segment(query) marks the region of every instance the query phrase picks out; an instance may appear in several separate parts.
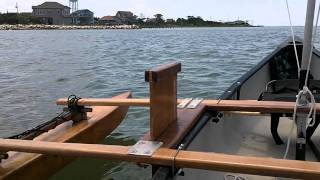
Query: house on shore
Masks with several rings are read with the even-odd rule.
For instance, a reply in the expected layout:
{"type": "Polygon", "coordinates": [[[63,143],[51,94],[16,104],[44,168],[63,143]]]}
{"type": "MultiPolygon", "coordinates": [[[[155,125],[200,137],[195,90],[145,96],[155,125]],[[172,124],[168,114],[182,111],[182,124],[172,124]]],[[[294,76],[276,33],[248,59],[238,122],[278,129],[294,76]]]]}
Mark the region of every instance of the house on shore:
{"type": "Polygon", "coordinates": [[[106,26],[111,25],[118,25],[122,24],[119,18],[118,18],[114,16],[105,16],[101,18],[100,18],[98,22],[98,24],[103,25],[108,25],[106,26]]]}
{"type": "Polygon", "coordinates": [[[70,15],[70,7],[66,6],[56,2],[44,2],[44,3],[37,6],[32,6],[33,12],[32,11],[33,16],[38,17],[40,18],[42,23],[52,25],[64,25],[71,24],[72,20],[71,16],[70,15]]]}
{"type": "Polygon", "coordinates": [[[71,14],[72,20],[72,24],[81,25],[90,25],[94,24],[94,13],[87,9],[82,9],[84,10],[78,10],[74,12],[71,14]]]}
{"type": "Polygon", "coordinates": [[[236,21],[226,22],[226,24],[231,25],[249,25],[248,21],[238,20],[236,21]]]}
{"type": "Polygon", "coordinates": [[[106,25],[118,25],[125,24],[130,25],[138,23],[138,21],[137,16],[132,13],[133,12],[127,11],[118,11],[115,16],[106,16],[102,17],[99,21],[99,24],[106,25]]]}
{"type": "Polygon", "coordinates": [[[175,20],[173,19],[166,19],[166,23],[175,23],[175,20]]]}
{"type": "Polygon", "coordinates": [[[135,16],[132,12],[128,11],[118,11],[115,17],[118,17],[116,18],[120,19],[121,23],[124,24],[134,24],[138,22],[137,17],[138,16],[135,16]]]}

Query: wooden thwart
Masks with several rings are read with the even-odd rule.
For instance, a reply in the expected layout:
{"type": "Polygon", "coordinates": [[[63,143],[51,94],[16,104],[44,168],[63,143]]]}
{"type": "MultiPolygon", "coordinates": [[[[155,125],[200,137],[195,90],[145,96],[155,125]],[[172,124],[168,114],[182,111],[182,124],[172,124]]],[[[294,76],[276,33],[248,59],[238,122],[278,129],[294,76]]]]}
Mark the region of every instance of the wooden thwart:
{"type": "MultiPolygon", "coordinates": [[[[262,112],[269,113],[273,112],[284,113],[289,113],[293,111],[295,104],[294,102],[267,101],[245,100],[204,100],[201,104],[205,105],[207,109],[211,110],[220,111],[239,111],[258,112],[262,112]]],[[[87,106],[137,106],[150,107],[150,99],[82,99],[78,101],[78,105],[87,106]]],[[[60,99],[56,102],[58,106],[59,105],[67,105],[67,99],[60,99]]],[[[317,108],[317,112],[320,112],[320,105],[318,102],[316,106],[317,108]]],[[[177,99],[177,103],[184,101],[177,99]]],[[[307,108],[305,111],[309,111],[307,108]]]]}
{"type": "MultiPolygon", "coordinates": [[[[286,160],[269,158],[253,157],[229,155],[216,153],[187,151],[180,151],[175,158],[175,166],[182,168],[190,168],[222,171],[238,173],[242,173],[259,175],[272,176],[308,179],[320,179],[320,164],[315,162],[310,162],[290,160],[286,160]]],[[[63,156],[82,157],[100,158],[110,160],[145,163],[149,164],[165,166],[171,166],[173,162],[173,158],[176,154],[177,151],[173,149],[161,148],[155,152],[153,156],[149,157],[145,156],[138,156],[128,155],[129,146],[120,146],[106,145],[88,144],[62,143],[38,141],[16,140],[0,139],[0,151],[14,151],[34,153],[54,155],[63,156]]]]}

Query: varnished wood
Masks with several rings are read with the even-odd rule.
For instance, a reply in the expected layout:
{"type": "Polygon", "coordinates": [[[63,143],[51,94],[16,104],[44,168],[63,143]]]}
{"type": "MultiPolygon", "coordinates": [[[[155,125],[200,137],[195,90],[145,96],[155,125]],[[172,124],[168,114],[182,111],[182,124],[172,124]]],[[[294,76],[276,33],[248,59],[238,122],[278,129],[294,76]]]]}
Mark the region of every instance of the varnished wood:
{"type": "MultiPolygon", "coordinates": [[[[73,142],[92,143],[96,143],[100,141],[113,131],[123,120],[128,110],[127,106],[118,107],[114,106],[105,107],[93,106],[93,112],[88,113],[88,120],[73,124],[72,121],[67,122],[60,125],[46,133],[39,136],[30,142],[39,141],[62,142],[73,142]]],[[[46,179],[55,173],[74,159],[73,157],[66,157],[51,155],[44,155],[25,153],[13,152],[9,152],[9,158],[0,163],[0,179],[21,179],[25,180],[32,179],[46,179]]],[[[130,97],[131,93],[124,93],[113,98],[121,98],[122,99],[130,97]]]]}
{"type": "MultiPolygon", "coordinates": [[[[291,102],[271,101],[267,101],[245,100],[224,100],[220,101],[214,100],[204,100],[203,102],[209,110],[222,111],[247,111],[252,112],[273,113],[289,113],[293,112],[295,106],[295,102],[291,102]]],[[[309,109],[301,109],[297,111],[300,112],[309,112],[309,109]]],[[[320,104],[316,105],[317,110],[320,110],[320,104]]]]}
{"type": "Polygon", "coordinates": [[[176,75],[179,72],[181,72],[181,63],[179,62],[174,62],[172,63],[166,64],[158,66],[152,69],[145,72],[145,81],[148,82],[152,81],[154,82],[158,82],[166,79],[167,78],[171,78],[171,77],[176,75]]]}
{"type": "MultiPolygon", "coordinates": [[[[272,113],[276,112],[281,113],[289,113],[293,112],[295,104],[294,102],[267,101],[246,100],[204,100],[201,104],[205,105],[207,109],[211,110],[220,111],[238,111],[255,112],[272,113]]],[[[79,105],[87,105],[108,106],[112,105],[123,106],[139,106],[150,107],[150,99],[122,99],[118,100],[106,99],[79,99],[79,105]]],[[[61,99],[57,101],[57,105],[67,105],[67,99],[61,99]]],[[[320,104],[317,102],[317,112],[320,112],[320,104]]],[[[184,101],[178,98],[177,103],[184,101]]],[[[309,111],[307,108],[302,111],[309,111]]]]}
{"type": "MultiPolygon", "coordinates": [[[[77,101],[78,105],[83,106],[132,106],[149,107],[150,105],[150,100],[148,99],[121,99],[103,98],[98,98],[100,99],[93,98],[87,99],[89,98],[84,98],[77,101]]],[[[64,105],[64,106],[68,105],[68,102],[67,98],[63,98],[56,101],[57,106],[58,105],[64,105]]]]}
{"type": "MultiPolygon", "coordinates": [[[[178,144],[198,121],[200,118],[205,109],[205,105],[199,105],[197,108],[193,109],[178,109],[178,118],[176,122],[171,124],[161,136],[155,140],[163,142],[163,147],[170,148],[175,148],[178,144]]],[[[145,140],[149,140],[151,139],[150,134],[150,132],[145,135],[143,139],[145,140]]]]}
{"type": "Polygon", "coordinates": [[[154,69],[152,69],[146,72],[146,80],[148,80],[150,87],[150,136],[152,140],[156,139],[168,128],[170,124],[177,122],[177,74],[181,69],[181,63],[174,63],[172,64],[165,65],[154,69]]]}
{"type": "Polygon", "coordinates": [[[15,140],[8,140],[0,139],[0,150],[5,151],[12,150],[33,153],[42,153],[61,156],[84,157],[99,158],[111,160],[134,162],[165,166],[172,166],[174,157],[176,156],[175,163],[176,167],[201,169],[250,174],[281,177],[298,178],[312,180],[320,179],[320,163],[291,160],[286,160],[269,158],[229,155],[209,152],[181,151],[177,154],[175,149],[159,148],[152,157],[142,156],[127,155],[129,147],[123,146],[119,146],[88,144],[62,143],[37,141],[15,140]]]}

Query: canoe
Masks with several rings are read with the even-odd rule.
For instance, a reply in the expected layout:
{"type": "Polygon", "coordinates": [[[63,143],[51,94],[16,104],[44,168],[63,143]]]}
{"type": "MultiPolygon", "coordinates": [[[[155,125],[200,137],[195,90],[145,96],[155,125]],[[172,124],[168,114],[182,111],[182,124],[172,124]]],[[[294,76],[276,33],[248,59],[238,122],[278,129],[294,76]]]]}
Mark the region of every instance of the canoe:
{"type": "MultiPolygon", "coordinates": [[[[255,113],[244,111],[219,111],[209,107],[200,117],[205,120],[199,120],[188,133],[188,135],[184,136],[185,141],[180,141],[179,144],[185,144],[185,150],[190,151],[208,152],[221,153],[229,155],[235,155],[274,158],[277,159],[282,159],[286,150],[286,144],[292,122],[291,118],[293,114],[271,113],[255,113]],[[211,118],[205,117],[204,113],[211,114],[211,118]],[[274,118],[279,122],[278,126],[274,118]]],[[[298,81],[297,66],[293,46],[292,38],[289,38],[259,63],[236,81],[220,96],[219,100],[233,100],[237,101],[246,100],[253,100],[294,101],[298,91],[298,81]],[[267,90],[270,88],[274,90],[267,90]]],[[[186,180],[196,179],[222,179],[226,178],[234,179],[237,177],[244,179],[274,179],[274,177],[243,174],[235,174],[219,171],[212,171],[192,169],[185,168],[184,176],[180,176],[176,179],[186,180]]],[[[307,129],[308,143],[306,150],[306,157],[305,161],[314,162],[320,162],[318,146],[312,142],[319,142],[320,134],[316,130],[317,126],[307,129]]],[[[313,80],[310,80],[310,85],[318,102],[319,102],[320,58],[320,52],[314,48],[312,56],[311,73],[313,80]]],[[[293,133],[292,140],[287,158],[292,160],[296,159],[296,133],[293,133]]],[[[303,42],[296,36],[297,51],[301,58],[303,42]]]]}
{"type": "MultiPolygon", "coordinates": [[[[296,153],[294,142],[290,146],[290,150],[286,160],[282,160],[286,148],[285,144],[279,143],[289,135],[289,128],[293,121],[289,119],[295,106],[294,99],[298,89],[297,77],[295,63],[292,57],[292,41],[288,40],[237,81],[217,100],[193,100],[185,106],[181,107],[185,100],[177,99],[177,73],[181,71],[181,63],[172,63],[156,67],[145,72],[145,79],[150,85],[150,98],[140,99],[81,99],[76,103],[80,106],[137,106],[150,107],[150,132],[143,137],[144,140],[162,142],[162,146],[158,149],[153,149],[160,146],[157,142],[146,142],[140,141],[133,147],[76,143],[65,143],[40,141],[12,140],[0,139],[0,150],[45,154],[54,156],[46,156],[53,159],[60,156],[71,157],[86,157],[151,164],[153,172],[153,180],[171,179],[173,175],[181,175],[177,179],[225,179],[238,177],[238,179],[274,179],[274,176],[303,179],[320,179],[319,149],[312,142],[319,139],[319,134],[315,131],[320,121],[316,121],[316,126],[307,129],[307,136],[308,146],[305,151],[306,157],[305,162],[294,156],[302,152],[296,153]],[[282,117],[283,114],[289,117],[282,117]]],[[[316,97],[320,94],[319,75],[318,71],[320,58],[318,51],[314,49],[311,73],[313,77],[309,85],[316,97]]],[[[21,173],[19,178],[26,177],[42,177],[35,173],[28,172],[21,173]]],[[[56,105],[68,105],[68,99],[59,99],[56,105]]],[[[44,168],[32,163],[33,171],[44,168]]],[[[300,108],[297,113],[305,113],[309,108],[300,108]]],[[[297,39],[298,51],[302,50],[302,43],[297,39]]],[[[318,103],[315,108],[320,112],[320,104],[318,103]]],[[[293,133],[293,142],[297,139],[293,133]]],[[[47,168],[46,172],[53,168],[47,168]]]]}
{"type": "MultiPolygon", "coordinates": [[[[108,135],[120,124],[127,114],[128,106],[111,106],[107,107],[97,106],[92,106],[92,112],[87,113],[88,118],[75,124],[71,121],[65,122],[59,125],[55,128],[47,132],[40,135],[31,141],[65,142],[74,143],[98,143],[104,139],[108,135]]],[[[9,158],[0,162],[0,179],[46,179],[61,169],[73,160],[73,157],[65,157],[53,155],[42,155],[29,153],[9,152],[9,158]]],[[[131,93],[124,93],[112,98],[114,99],[123,99],[131,97],[131,93]]]]}

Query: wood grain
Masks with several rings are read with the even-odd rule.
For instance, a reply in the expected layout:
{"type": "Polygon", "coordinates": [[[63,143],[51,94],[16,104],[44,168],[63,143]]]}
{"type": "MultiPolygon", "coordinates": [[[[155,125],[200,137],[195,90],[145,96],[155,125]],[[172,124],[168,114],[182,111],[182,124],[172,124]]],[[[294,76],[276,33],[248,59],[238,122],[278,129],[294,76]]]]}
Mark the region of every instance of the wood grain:
{"type": "Polygon", "coordinates": [[[174,63],[170,64],[146,71],[146,80],[148,80],[150,87],[150,136],[152,140],[156,139],[167,129],[169,125],[177,121],[177,74],[181,69],[181,63],[174,63]]]}
{"type": "Polygon", "coordinates": [[[149,70],[145,72],[145,81],[148,82],[152,81],[157,82],[163,80],[167,78],[171,78],[171,77],[176,75],[179,72],[181,72],[181,63],[179,62],[175,62],[171,63],[158,66],[149,70]]]}
{"type": "MultiPolygon", "coordinates": [[[[230,155],[208,152],[180,151],[175,159],[175,166],[183,168],[190,168],[222,171],[238,173],[253,174],[258,175],[297,178],[312,180],[320,179],[320,163],[291,160],[287,160],[268,158],[230,155]]],[[[0,150],[5,151],[12,150],[33,153],[42,153],[61,156],[84,157],[98,158],[110,160],[124,161],[142,163],[165,166],[170,166],[177,151],[173,149],[161,148],[156,151],[154,155],[150,157],[144,156],[136,156],[127,154],[129,147],[123,146],[119,146],[88,144],[63,143],[36,141],[16,140],[8,140],[0,139],[0,150]]]]}
{"type": "MultiPolygon", "coordinates": [[[[79,100],[78,101],[78,105],[83,106],[134,106],[149,107],[150,105],[150,100],[148,99],[122,99],[104,98],[84,98],[79,100]]],[[[58,99],[56,102],[57,105],[64,105],[64,106],[68,105],[68,102],[67,98],[61,98],[63,99],[58,99]]]]}
{"type": "MultiPolygon", "coordinates": [[[[177,121],[169,125],[165,132],[160,135],[156,140],[159,141],[164,142],[163,147],[170,148],[174,148],[180,143],[187,133],[191,130],[193,126],[197,123],[205,109],[205,105],[199,105],[197,108],[193,109],[178,109],[178,114],[177,121]]],[[[143,138],[145,140],[151,140],[150,133],[149,131],[143,138]]]]}
{"type": "MultiPolygon", "coordinates": [[[[113,131],[123,120],[128,110],[128,106],[115,107],[117,106],[101,107],[95,106],[93,107],[93,112],[88,113],[88,120],[74,124],[70,121],[62,124],[50,131],[39,136],[32,141],[28,142],[42,141],[61,142],[73,142],[92,143],[96,143],[100,141],[113,131]]],[[[39,179],[46,179],[62,168],[74,159],[73,157],[67,157],[51,155],[44,155],[25,153],[13,152],[9,152],[9,158],[0,163],[0,179],[22,179],[26,180],[39,179]]],[[[124,93],[113,98],[123,99],[131,96],[131,93],[124,93]]]]}
{"type": "MultiPolygon", "coordinates": [[[[293,112],[295,104],[294,102],[267,101],[245,100],[204,100],[201,104],[205,105],[208,110],[221,111],[237,111],[258,112],[271,113],[275,112],[282,113],[289,113],[293,112]]],[[[113,99],[79,99],[79,105],[87,105],[108,106],[112,105],[119,106],[139,106],[150,107],[150,99],[121,99],[117,100],[113,99]]],[[[67,99],[61,99],[57,101],[57,105],[67,105],[67,99]]],[[[320,105],[318,102],[316,106],[317,108],[317,112],[320,112],[320,105]]],[[[177,103],[184,101],[178,98],[177,103]]],[[[307,109],[303,109],[300,111],[310,111],[307,109]]]]}

